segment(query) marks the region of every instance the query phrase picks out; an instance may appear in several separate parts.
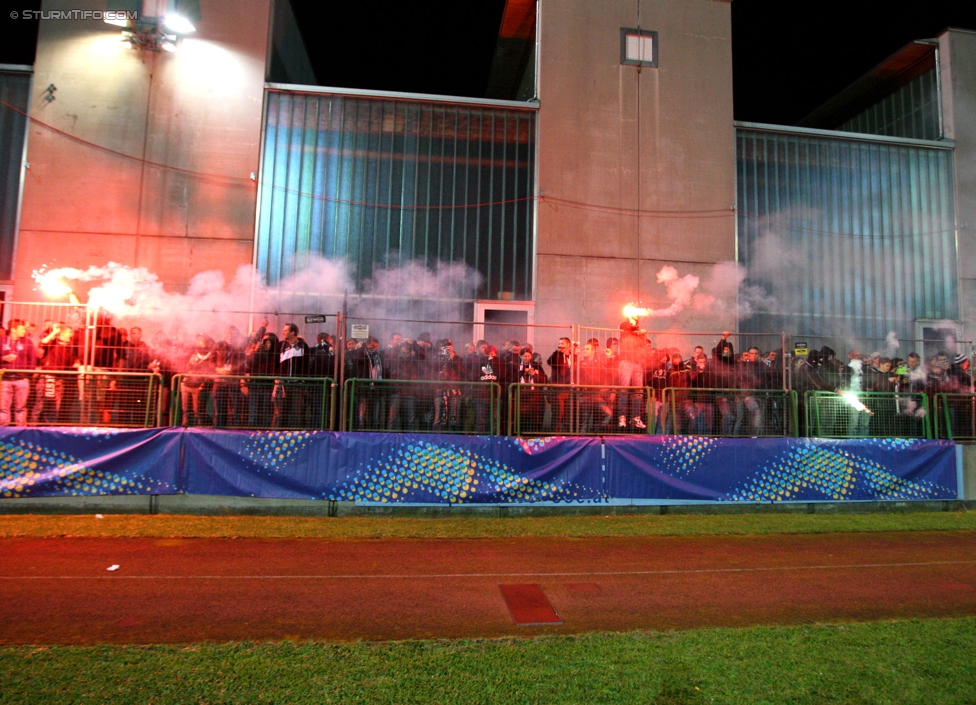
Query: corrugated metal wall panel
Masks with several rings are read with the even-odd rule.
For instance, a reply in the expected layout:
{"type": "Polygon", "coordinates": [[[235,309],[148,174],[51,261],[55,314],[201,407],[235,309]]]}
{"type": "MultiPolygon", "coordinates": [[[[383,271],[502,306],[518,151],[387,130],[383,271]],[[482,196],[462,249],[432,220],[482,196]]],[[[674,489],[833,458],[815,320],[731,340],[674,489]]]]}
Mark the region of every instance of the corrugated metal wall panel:
{"type": "Polygon", "coordinates": [[[294,93],[272,90],[268,96],[255,264],[272,284],[296,270],[304,253],[317,253],[331,259],[347,259],[357,283],[369,280],[375,266],[393,266],[415,260],[431,265],[439,261],[463,261],[485,277],[477,298],[499,298],[503,291],[523,300],[531,297],[535,111],[512,108],[468,106],[378,98],[294,93]]]}
{"type": "Polygon", "coordinates": [[[891,94],[837,127],[838,130],[916,139],[938,140],[942,138],[939,119],[939,100],[936,70],[933,68],[914,79],[891,94]]]}
{"type": "Polygon", "coordinates": [[[772,297],[759,302],[757,314],[742,323],[743,332],[790,330],[802,335],[833,334],[877,338],[894,329],[903,338],[913,337],[915,319],[959,319],[951,150],[737,128],[739,260],[748,268],[748,283],[759,286],[772,297]]]}
{"type": "Polygon", "coordinates": [[[12,280],[13,268],[17,235],[17,216],[20,196],[23,150],[26,137],[26,115],[29,105],[31,73],[0,70],[0,121],[0,144],[4,145],[0,153],[0,198],[2,202],[0,209],[0,280],[12,280]]]}

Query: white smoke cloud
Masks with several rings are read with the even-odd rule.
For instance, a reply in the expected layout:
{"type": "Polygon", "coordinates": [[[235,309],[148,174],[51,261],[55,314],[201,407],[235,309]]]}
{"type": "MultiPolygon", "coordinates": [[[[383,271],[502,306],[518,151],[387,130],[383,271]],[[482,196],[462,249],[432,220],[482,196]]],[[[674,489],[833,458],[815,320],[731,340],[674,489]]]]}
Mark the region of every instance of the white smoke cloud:
{"type": "Polygon", "coordinates": [[[887,335],[885,341],[885,357],[894,357],[896,352],[900,346],[900,342],[895,331],[891,330],[887,335]]]}
{"type": "Polygon", "coordinates": [[[644,316],[655,317],[671,317],[676,315],[692,303],[694,292],[699,286],[700,278],[691,274],[680,276],[676,268],[667,264],[655,274],[658,284],[665,284],[667,292],[667,298],[673,303],[665,309],[645,309],[644,316]]]}
{"type": "Polygon", "coordinates": [[[746,283],[747,269],[739,263],[728,261],[718,263],[710,268],[702,284],[700,292],[695,294],[693,301],[694,309],[731,324],[736,320],[744,320],[761,311],[766,312],[777,310],[777,300],[768,294],[762,286],[746,283]]]}
{"type": "Polygon", "coordinates": [[[46,280],[61,280],[67,283],[83,301],[110,313],[114,322],[120,325],[137,325],[169,331],[184,330],[222,334],[223,326],[255,327],[262,318],[282,317],[277,323],[292,321],[300,323],[302,314],[334,314],[347,305],[349,314],[360,319],[423,319],[435,321],[458,320],[462,313],[458,301],[475,299],[481,280],[481,275],[463,263],[441,263],[429,268],[420,262],[410,262],[402,266],[376,269],[370,279],[357,291],[346,262],[312,257],[304,259],[302,268],[269,287],[250,264],[239,267],[229,282],[220,270],[203,271],[193,276],[185,292],[167,291],[156,274],[144,268],[131,267],[114,262],[86,269],[62,268],[35,272],[35,279],[41,284],[46,280]]]}

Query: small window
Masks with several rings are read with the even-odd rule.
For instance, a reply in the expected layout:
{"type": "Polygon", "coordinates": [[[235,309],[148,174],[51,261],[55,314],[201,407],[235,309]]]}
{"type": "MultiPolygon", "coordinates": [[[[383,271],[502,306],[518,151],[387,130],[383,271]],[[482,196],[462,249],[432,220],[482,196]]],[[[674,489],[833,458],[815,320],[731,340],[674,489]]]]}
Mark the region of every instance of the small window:
{"type": "Polygon", "coordinates": [[[630,28],[621,28],[621,65],[632,65],[658,67],[658,33],[654,31],[642,30],[630,28]]]}

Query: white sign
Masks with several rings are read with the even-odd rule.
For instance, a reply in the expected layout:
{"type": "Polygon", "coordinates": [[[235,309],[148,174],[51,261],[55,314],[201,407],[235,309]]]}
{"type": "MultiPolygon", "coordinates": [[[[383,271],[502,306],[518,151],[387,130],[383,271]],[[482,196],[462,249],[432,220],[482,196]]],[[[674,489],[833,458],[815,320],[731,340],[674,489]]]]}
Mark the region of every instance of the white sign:
{"type": "Polygon", "coordinates": [[[365,324],[353,324],[351,327],[351,337],[362,340],[369,336],[369,325],[365,324]]]}

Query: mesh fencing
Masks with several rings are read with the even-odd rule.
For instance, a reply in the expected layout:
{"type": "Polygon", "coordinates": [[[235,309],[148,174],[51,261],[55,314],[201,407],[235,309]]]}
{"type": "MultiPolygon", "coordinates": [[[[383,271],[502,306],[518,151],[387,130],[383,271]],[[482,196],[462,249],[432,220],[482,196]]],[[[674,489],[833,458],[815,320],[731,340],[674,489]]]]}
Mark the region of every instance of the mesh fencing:
{"type": "Polygon", "coordinates": [[[481,323],[466,321],[438,321],[415,319],[396,319],[349,317],[344,320],[342,331],[344,380],[355,376],[351,359],[356,350],[361,349],[365,335],[379,340],[379,351],[384,362],[384,377],[388,376],[387,371],[395,367],[400,345],[411,345],[423,359],[432,360],[440,351],[440,344],[450,340],[454,353],[461,358],[465,365],[471,365],[480,351],[476,350],[476,344],[483,339],[498,352],[498,364],[518,364],[518,357],[526,347],[530,347],[534,361],[547,364],[557,349],[561,338],[573,339],[574,325],[543,325],[499,322],[481,323]]]}
{"type": "Polygon", "coordinates": [[[598,435],[645,434],[652,432],[657,404],[653,390],[645,387],[584,385],[527,384],[517,383],[509,386],[507,415],[509,436],[553,435],[598,435]]]}
{"type": "Polygon", "coordinates": [[[682,435],[697,435],[723,437],[781,437],[798,435],[796,393],[779,390],[741,389],[704,389],[670,388],[665,390],[664,400],[658,420],[657,429],[660,433],[682,435]]]}
{"type": "Polygon", "coordinates": [[[828,392],[808,392],[804,395],[807,435],[828,438],[932,438],[931,418],[928,397],[923,393],[848,392],[839,394],[828,392]]]}
{"type": "Polygon", "coordinates": [[[161,385],[161,376],[149,373],[133,374],[111,372],[43,369],[39,370],[23,370],[7,369],[0,372],[0,425],[87,426],[136,427],[151,427],[160,425],[159,409],[161,385]]]}
{"type": "Polygon", "coordinates": [[[343,399],[342,428],[347,431],[381,431],[429,433],[499,435],[499,410],[501,391],[498,383],[445,380],[381,380],[352,378],[345,381],[343,399]]]}
{"type": "MultiPolygon", "coordinates": [[[[905,340],[826,336],[645,331],[629,338],[619,329],[521,322],[348,317],[344,315],[277,311],[163,311],[139,310],[139,318],[115,316],[87,305],[0,301],[0,320],[23,319],[39,358],[26,383],[8,384],[7,423],[76,424],[132,427],[175,423],[222,428],[355,428],[390,431],[538,434],[691,433],[725,436],[827,435],[831,437],[932,436],[976,440],[976,419],[965,393],[973,393],[971,342],[955,340],[951,330],[924,328],[939,339],[905,340]],[[367,334],[380,340],[378,372],[368,393],[355,385],[340,390],[359,399],[345,399],[324,380],[363,379],[362,343],[353,337],[367,334]],[[295,324],[309,347],[305,361],[287,379],[279,361],[286,324],[295,324]],[[449,339],[459,360],[456,380],[445,394],[437,385],[441,360],[438,344],[449,339]],[[867,390],[856,395],[869,410],[854,410],[850,397],[822,391],[852,388],[867,390]],[[847,363],[853,350],[864,362],[860,381],[847,363]],[[481,339],[497,349],[498,356],[489,359],[475,346],[481,339]],[[467,384],[497,384],[487,399],[467,384]],[[795,390],[793,399],[778,390],[795,390]]],[[[309,311],[336,303],[308,301],[309,311]]]]}
{"type": "Polygon", "coordinates": [[[588,359],[602,366],[613,384],[628,385],[635,374],[643,375],[643,383],[654,388],[659,396],[669,385],[672,372],[701,366],[703,372],[715,378],[715,385],[732,388],[757,386],[772,389],[788,388],[788,358],[784,353],[784,334],[687,333],[670,331],[642,331],[634,338],[624,339],[620,329],[579,327],[579,336],[583,363],[588,359]]]}
{"type": "Polygon", "coordinates": [[[933,404],[934,434],[936,438],[961,441],[976,441],[976,395],[969,393],[940,393],[933,396],[933,404]]]}
{"type": "Polygon", "coordinates": [[[171,402],[170,425],[177,426],[240,429],[333,430],[337,388],[331,378],[282,378],[258,376],[180,374],[173,376],[170,392],[171,402]]]}

